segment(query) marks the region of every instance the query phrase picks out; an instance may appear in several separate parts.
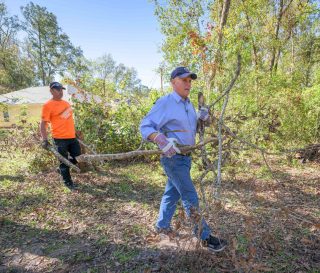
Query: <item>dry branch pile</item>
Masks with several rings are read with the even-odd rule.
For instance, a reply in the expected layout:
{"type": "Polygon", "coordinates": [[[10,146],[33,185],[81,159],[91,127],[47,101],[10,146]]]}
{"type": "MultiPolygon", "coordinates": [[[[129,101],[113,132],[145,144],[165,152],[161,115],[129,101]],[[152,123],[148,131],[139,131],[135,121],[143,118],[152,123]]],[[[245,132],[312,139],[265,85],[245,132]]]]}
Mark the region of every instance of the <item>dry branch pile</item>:
{"type": "Polygon", "coordinates": [[[301,159],[302,161],[302,163],[306,163],[308,161],[312,161],[320,163],[320,144],[311,144],[304,148],[299,150],[298,151],[296,154],[296,158],[301,159]]]}

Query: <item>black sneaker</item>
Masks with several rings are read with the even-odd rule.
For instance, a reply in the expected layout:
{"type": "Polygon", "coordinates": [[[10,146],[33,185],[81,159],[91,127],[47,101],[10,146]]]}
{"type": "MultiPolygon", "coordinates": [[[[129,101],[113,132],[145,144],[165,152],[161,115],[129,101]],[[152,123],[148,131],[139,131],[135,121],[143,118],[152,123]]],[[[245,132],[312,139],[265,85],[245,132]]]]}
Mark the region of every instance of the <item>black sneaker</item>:
{"type": "Polygon", "coordinates": [[[222,239],[220,239],[211,235],[210,235],[208,239],[202,241],[202,244],[203,246],[208,248],[208,250],[215,252],[219,252],[223,250],[224,250],[227,245],[227,241],[222,239]]]}
{"type": "Polygon", "coordinates": [[[65,184],[64,182],[65,186],[71,190],[77,189],[75,188],[78,186],[75,186],[77,185],[72,182],[65,182],[65,184]]]}

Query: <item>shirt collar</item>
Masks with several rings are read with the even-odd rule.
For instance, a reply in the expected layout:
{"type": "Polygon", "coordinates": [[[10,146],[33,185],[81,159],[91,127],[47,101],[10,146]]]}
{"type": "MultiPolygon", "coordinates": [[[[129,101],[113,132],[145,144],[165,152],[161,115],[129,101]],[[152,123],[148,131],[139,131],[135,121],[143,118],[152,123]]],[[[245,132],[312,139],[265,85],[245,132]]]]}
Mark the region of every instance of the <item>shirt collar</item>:
{"type": "Polygon", "coordinates": [[[175,91],[172,92],[173,97],[178,104],[180,101],[184,103],[184,102],[188,102],[189,104],[190,100],[189,98],[186,98],[184,101],[183,98],[175,91]]]}

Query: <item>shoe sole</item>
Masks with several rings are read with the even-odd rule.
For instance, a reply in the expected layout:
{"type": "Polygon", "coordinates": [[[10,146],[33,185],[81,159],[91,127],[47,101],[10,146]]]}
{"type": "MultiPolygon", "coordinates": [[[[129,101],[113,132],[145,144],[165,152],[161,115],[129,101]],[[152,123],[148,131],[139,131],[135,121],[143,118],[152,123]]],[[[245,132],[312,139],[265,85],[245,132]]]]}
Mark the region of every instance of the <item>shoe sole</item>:
{"type": "Polygon", "coordinates": [[[226,247],[226,246],[221,247],[223,248],[217,249],[213,249],[209,247],[205,247],[209,250],[208,251],[216,253],[219,252],[223,251],[226,247]]]}

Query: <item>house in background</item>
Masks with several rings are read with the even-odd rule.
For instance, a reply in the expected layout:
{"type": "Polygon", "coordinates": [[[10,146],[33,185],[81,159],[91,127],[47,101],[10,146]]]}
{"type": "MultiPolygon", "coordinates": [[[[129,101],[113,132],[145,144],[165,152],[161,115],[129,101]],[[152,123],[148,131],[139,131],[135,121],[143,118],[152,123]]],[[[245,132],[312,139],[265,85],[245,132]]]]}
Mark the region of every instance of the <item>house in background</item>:
{"type": "MultiPolygon", "coordinates": [[[[0,127],[10,127],[15,124],[19,122],[39,122],[41,118],[41,111],[43,104],[53,97],[50,92],[49,86],[45,86],[41,87],[32,87],[20,90],[5,94],[0,95],[0,127]]],[[[67,85],[64,94],[63,99],[67,101],[71,104],[71,97],[70,93],[73,93],[74,91],[72,86],[67,85]]]]}

